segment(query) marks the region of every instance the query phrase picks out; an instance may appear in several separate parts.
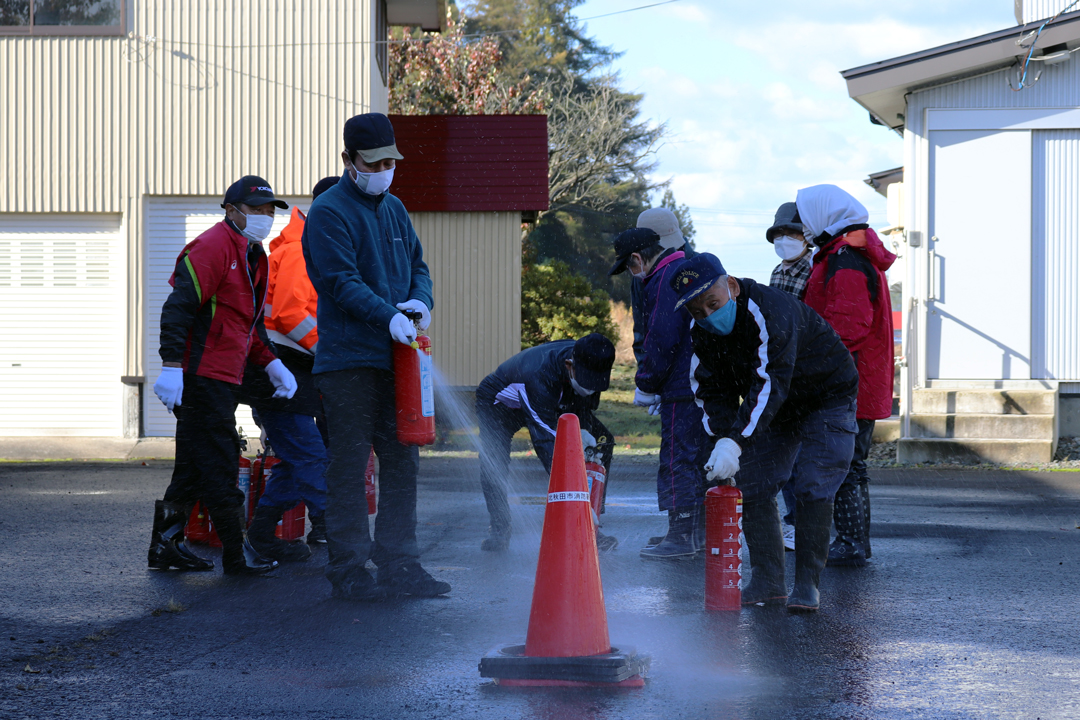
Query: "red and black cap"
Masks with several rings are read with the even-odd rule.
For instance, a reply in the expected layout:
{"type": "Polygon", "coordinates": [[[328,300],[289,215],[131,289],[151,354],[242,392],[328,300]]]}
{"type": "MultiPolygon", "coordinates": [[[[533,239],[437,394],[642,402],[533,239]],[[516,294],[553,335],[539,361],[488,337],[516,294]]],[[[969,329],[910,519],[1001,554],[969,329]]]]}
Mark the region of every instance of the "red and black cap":
{"type": "Polygon", "coordinates": [[[272,189],[266,180],[258,176],[250,175],[243,177],[231,185],[226,192],[221,206],[223,209],[227,203],[235,206],[241,203],[253,207],[271,203],[276,207],[284,210],[289,208],[288,204],[281,200],[276,198],[272,189]]]}

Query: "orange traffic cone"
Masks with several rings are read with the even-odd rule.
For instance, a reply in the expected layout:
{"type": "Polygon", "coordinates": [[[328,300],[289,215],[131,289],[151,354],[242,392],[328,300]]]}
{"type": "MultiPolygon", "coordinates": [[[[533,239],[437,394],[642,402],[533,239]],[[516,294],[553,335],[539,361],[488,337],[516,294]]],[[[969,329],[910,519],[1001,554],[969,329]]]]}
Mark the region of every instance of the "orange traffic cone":
{"type": "Polygon", "coordinates": [[[571,413],[560,416],[553,456],[546,509],[527,637],[525,655],[535,657],[576,657],[609,653],[610,646],[591,508],[578,418],[571,413]]]}
{"type": "Polygon", "coordinates": [[[496,678],[497,684],[513,686],[603,686],[641,687],[649,664],[648,657],[639,656],[630,648],[613,648],[609,639],[593,520],[577,415],[564,414],[559,419],[526,644],[500,646],[483,658],[479,666],[482,676],[496,678]]]}

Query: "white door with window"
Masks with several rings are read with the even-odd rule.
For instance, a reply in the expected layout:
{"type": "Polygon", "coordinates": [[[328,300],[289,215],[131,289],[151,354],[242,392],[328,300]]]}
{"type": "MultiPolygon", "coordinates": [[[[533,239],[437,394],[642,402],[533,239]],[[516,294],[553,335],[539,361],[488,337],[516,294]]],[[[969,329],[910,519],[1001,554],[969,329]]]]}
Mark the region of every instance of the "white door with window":
{"type": "MultiPolygon", "coordinates": [[[[149,200],[146,219],[147,257],[147,336],[145,344],[147,355],[145,363],[148,390],[143,395],[144,432],[148,436],[175,436],[175,419],[152,392],[152,385],[160,373],[161,363],[159,352],[160,322],[161,309],[172,288],[169,284],[176,260],[184,246],[223,218],[220,198],[153,198],[149,200]]],[[[258,437],[259,432],[246,405],[240,405],[236,414],[237,424],[248,437],[258,437]]],[[[276,237],[289,221],[289,212],[278,210],[270,239],[276,237]]],[[[268,238],[265,249],[270,250],[268,238]]]]}
{"type": "Polygon", "coordinates": [[[0,215],[0,323],[0,436],[121,436],[123,432],[123,364],[126,322],[121,215],[31,213],[0,215]]]}

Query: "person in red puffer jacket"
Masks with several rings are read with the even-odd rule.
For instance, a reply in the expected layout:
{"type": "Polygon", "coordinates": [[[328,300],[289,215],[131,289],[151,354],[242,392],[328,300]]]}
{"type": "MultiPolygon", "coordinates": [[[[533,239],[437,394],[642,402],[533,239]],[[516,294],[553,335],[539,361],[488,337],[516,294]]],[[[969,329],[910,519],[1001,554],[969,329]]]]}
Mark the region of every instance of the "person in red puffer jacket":
{"type": "Polygon", "coordinates": [[[835,498],[834,511],[836,538],[829,549],[828,565],[863,566],[871,555],[870,538],[870,504],[866,463],[876,420],[891,416],[894,367],[891,297],[885,272],[896,259],[867,224],[868,214],[864,206],[848,193],[834,185],[819,185],[799,190],[796,201],[799,220],[806,230],[805,235],[819,247],[803,301],[819,313],[835,330],[855,360],[859,378],[857,417],[858,431],[850,469],[835,498]]]}

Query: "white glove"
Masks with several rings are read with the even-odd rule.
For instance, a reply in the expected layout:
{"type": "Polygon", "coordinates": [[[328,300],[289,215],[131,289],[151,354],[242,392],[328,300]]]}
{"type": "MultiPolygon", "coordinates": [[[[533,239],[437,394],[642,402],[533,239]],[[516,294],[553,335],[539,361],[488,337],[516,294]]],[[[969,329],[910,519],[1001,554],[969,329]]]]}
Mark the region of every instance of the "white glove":
{"type": "Polygon", "coordinates": [[[389,324],[389,331],[394,341],[404,344],[410,344],[415,341],[417,334],[415,325],[403,314],[399,313],[393,316],[389,324]]]}
{"type": "Polygon", "coordinates": [[[659,415],[661,404],[659,401],[654,404],[649,406],[647,409],[647,414],[651,416],[655,416],[659,415]]]}
{"type": "Polygon", "coordinates": [[[421,314],[421,318],[418,323],[419,327],[421,331],[426,331],[430,325],[431,319],[430,311],[422,301],[412,299],[402,303],[400,303],[395,306],[398,310],[417,312],[421,314]]]}
{"type": "Polygon", "coordinates": [[[639,389],[635,389],[633,404],[639,407],[648,407],[659,404],[661,399],[660,395],[645,393],[639,389]]]}
{"type": "Polygon", "coordinates": [[[718,478],[724,480],[734,477],[739,469],[739,458],[741,454],[741,449],[735,441],[729,438],[721,438],[717,442],[709,459],[704,467],[707,472],[706,480],[711,481],[718,478]]]}
{"type": "Polygon", "coordinates": [[[171,414],[175,406],[180,406],[183,392],[183,368],[163,367],[159,376],[153,387],[154,392],[171,414]]]}
{"type": "Polygon", "coordinates": [[[280,359],[275,359],[264,368],[275,389],[274,398],[281,398],[290,399],[295,395],[298,386],[294,376],[288,368],[284,365],[280,359]]]}
{"type": "Polygon", "coordinates": [[[582,429],[581,434],[582,445],[583,449],[594,448],[597,446],[597,442],[594,436],[586,430],[582,429]]]}

